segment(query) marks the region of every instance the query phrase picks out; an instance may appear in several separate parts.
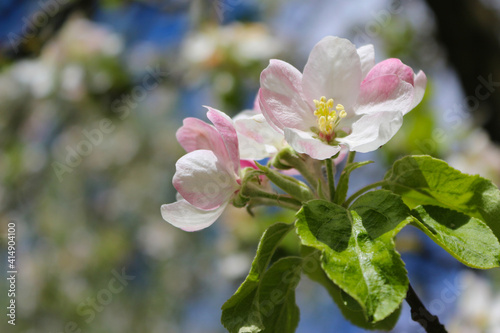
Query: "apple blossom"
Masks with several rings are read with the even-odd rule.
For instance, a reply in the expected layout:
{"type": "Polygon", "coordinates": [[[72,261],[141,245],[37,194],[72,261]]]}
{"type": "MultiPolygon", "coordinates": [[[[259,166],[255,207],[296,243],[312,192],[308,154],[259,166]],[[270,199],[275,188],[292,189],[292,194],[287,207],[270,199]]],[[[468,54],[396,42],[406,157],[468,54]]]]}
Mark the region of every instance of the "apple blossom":
{"type": "MultiPolygon", "coordinates": [[[[413,320],[420,323],[429,332],[446,332],[445,327],[424,306],[411,286],[404,263],[394,244],[395,235],[408,224],[418,228],[457,259],[470,267],[484,269],[500,267],[500,235],[498,217],[500,210],[500,191],[492,182],[476,175],[467,175],[430,156],[407,156],[395,162],[382,180],[366,185],[347,197],[351,172],[373,162],[369,161],[354,162],[355,152],[369,152],[386,143],[401,127],[403,116],[422,100],[427,79],[423,72],[416,73],[397,59],[388,59],[375,65],[373,45],[357,48],[345,39],[326,37],[315,46],[302,73],[285,62],[274,59],[261,75],[261,87],[253,110],[244,111],[232,120],[220,111],[208,107],[207,115],[213,126],[194,118],[186,118],[176,137],[187,153],[177,161],[173,183],[178,192],[177,202],[161,207],[163,218],[175,226],[188,231],[200,230],[212,224],[230,203],[236,207],[246,207],[250,214],[255,206],[275,206],[295,210],[295,223],[276,223],[268,227],[262,236],[249,274],[233,296],[222,307],[221,323],[229,332],[258,331],[264,330],[294,332],[298,325],[299,311],[295,302],[295,290],[305,266],[305,260],[313,260],[323,283],[334,284],[359,305],[360,314],[353,323],[365,328],[392,329],[396,323],[403,299],[410,305],[413,320]],[[276,250],[293,228],[298,237],[301,253],[274,260],[276,250]],[[275,303],[277,316],[264,316],[251,305],[269,302],[276,290],[288,295],[283,302],[275,303]],[[350,153],[341,171],[333,164],[343,158],[347,149],[350,153]],[[271,157],[265,165],[251,160],[271,157]],[[300,174],[306,182],[291,176],[300,174]],[[282,279],[290,273],[292,278],[282,279]]],[[[339,304],[342,313],[345,304],[339,304]]]]}
{"type": "Polygon", "coordinates": [[[219,217],[241,187],[240,162],[243,167],[252,165],[247,161],[240,161],[237,135],[231,119],[221,111],[208,107],[207,115],[214,125],[210,125],[196,118],[186,118],[176,134],[178,140],[181,145],[188,153],[179,159],[176,164],[176,172],[173,179],[173,184],[179,194],[178,199],[175,203],[161,205],[162,218],[173,225],[187,231],[196,231],[208,227],[219,217]]]}
{"type": "Polygon", "coordinates": [[[367,152],[375,150],[392,138],[402,125],[403,116],[418,104],[422,99],[426,84],[426,76],[421,70],[416,76],[412,69],[397,59],[388,59],[374,66],[373,46],[365,46],[358,49],[348,40],[330,36],[321,40],[313,49],[302,73],[288,63],[278,60],[271,60],[269,66],[261,73],[261,88],[259,92],[260,107],[264,116],[273,128],[284,135],[287,143],[298,152],[307,154],[316,159],[327,159],[337,154],[345,146],[351,151],[367,152]]]}

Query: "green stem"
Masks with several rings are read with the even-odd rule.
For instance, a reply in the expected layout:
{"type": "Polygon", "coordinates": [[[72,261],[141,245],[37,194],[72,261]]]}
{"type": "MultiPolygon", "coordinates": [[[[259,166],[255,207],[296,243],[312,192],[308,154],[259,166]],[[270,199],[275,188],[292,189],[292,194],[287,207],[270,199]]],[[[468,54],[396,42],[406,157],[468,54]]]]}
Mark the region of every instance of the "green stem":
{"type": "Polygon", "coordinates": [[[271,169],[256,162],[257,167],[264,172],[270,181],[287,193],[292,197],[297,199],[301,202],[308,201],[314,198],[310,188],[304,183],[290,176],[285,175],[275,170],[271,169]]]}
{"type": "Polygon", "coordinates": [[[268,192],[261,190],[258,186],[251,183],[247,183],[242,190],[242,194],[247,197],[252,199],[253,198],[260,198],[265,199],[272,200],[278,205],[282,204],[282,203],[291,205],[295,207],[300,208],[302,203],[300,201],[289,196],[273,193],[268,192]]]}
{"type": "Polygon", "coordinates": [[[335,180],[333,171],[333,167],[332,158],[331,160],[330,158],[325,160],[326,164],[327,174],[328,184],[329,188],[330,200],[332,202],[334,201],[335,193],[335,180]]]}
{"type": "Polygon", "coordinates": [[[275,206],[292,210],[296,212],[297,211],[301,208],[301,205],[296,203],[286,202],[275,200],[263,198],[253,198],[248,206],[250,209],[255,206],[263,205],[264,206],[275,206]]]}
{"type": "Polygon", "coordinates": [[[385,185],[387,182],[388,181],[382,180],[366,186],[359,190],[349,197],[343,205],[345,207],[349,207],[352,202],[358,197],[369,190],[381,186],[385,185]]]}
{"type": "Polygon", "coordinates": [[[355,151],[350,151],[348,155],[346,166],[349,164],[353,163],[356,153],[355,151]]]}
{"type": "Polygon", "coordinates": [[[280,154],[280,158],[281,158],[280,162],[285,162],[285,164],[296,169],[304,178],[310,185],[313,191],[316,191],[318,186],[318,180],[314,174],[310,172],[306,163],[302,159],[301,157],[294,152],[290,150],[283,150],[280,154]]]}

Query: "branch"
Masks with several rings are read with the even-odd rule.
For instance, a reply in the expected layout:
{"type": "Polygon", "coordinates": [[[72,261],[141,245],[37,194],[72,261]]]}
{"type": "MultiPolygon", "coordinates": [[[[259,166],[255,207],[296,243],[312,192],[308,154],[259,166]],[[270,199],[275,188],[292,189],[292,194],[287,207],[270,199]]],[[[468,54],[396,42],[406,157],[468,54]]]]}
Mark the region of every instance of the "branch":
{"type": "Polygon", "coordinates": [[[407,294],[406,301],[410,305],[411,311],[411,316],[414,321],[419,323],[426,331],[428,333],[447,333],[445,328],[439,321],[438,317],[431,314],[425,307],[419,298],[410,284],[407,294]]]}

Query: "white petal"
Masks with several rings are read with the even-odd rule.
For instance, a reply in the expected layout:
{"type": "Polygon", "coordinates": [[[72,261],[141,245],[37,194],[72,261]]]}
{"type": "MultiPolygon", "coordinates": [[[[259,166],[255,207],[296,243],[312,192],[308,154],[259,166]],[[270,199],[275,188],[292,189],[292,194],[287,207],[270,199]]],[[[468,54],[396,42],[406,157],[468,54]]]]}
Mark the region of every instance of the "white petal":
{"type": "Polygon", "coordinates": [[[346,39],[328,36],[322,39],[313,49],[310,54],[304,69],[302,80],[302,87],[304,94],[309,102],[324,96],[328,99],[333,98],[336,103],[344,104],[348,113],[350,107],[354,104],[357,98],[362,78],[361,65],[360,58],[354,45],[346,39]]]}
{"type": "Polygon", "coordinates": [[[311,132],[306,132],[299,130],[289,128],[285,128],[285,138],[289,145],[293,148],[300,153],[304,153],[315,159],[322,160],[329,158],[333,156],[342,149],[340,146],[332,146],[325,143],[319,139],[312,137],[315,135],[311,132]]]}
{"type": "Polygon", "coordinates": [[[233,122],[235,122],[240,119],[247,119],[252,117],[258,114],[260,114],[259,112],[252,110],[244,110],[239,113],[232,118],[233,120],[233,122]]]}
{"type": "Polygon", "coordinates": [[[414,80],[414,91],[413,100],[411,105],[410,110],[417,106],[421,101],[424,95],[426,87],[427,81],[426,75],[425,75],[423,71],[419,71],[419,73],[415,75],[414,80]]]}
{"type": "Polygon", "coordinates": [[[364,79],[368,73],[375,65],[375,59],[374,48],[372,44],[367,44],[357,49],[357,52],[360,58],[362,74],[362,78],[364,79]]]}
{"type": "Polygon", "coordinates": [[[401,126],[403,121],[403,114],[399,111],[388,111],[364,115],[352,125],[352,133],[346,137],[337,139],[340,143],[348,145],[350,151],[369,152],[377,149],[382,145],[388,142],[397,132],[401,126]]]}
{"type": "Polygon", "coordinates": [[[197,231],[205,228],[214,223],[223,212],[228,203],[226,203],[212,210],[202,210],[192,205],[185,200],[181,200],[170,204],[165,204],[161,206],[161,212],[163,219],[178,228],[188,231],[197,231]]]}
{"type": "Polygon", "coordinates": [[[283,146],[284,136],[269,125],[269,124],[263,115],[254,111],[243,111],[234,117],[234,123],[238,136],[240,155],[241,159],[258,160],[272,156],[283,146]]]}
{"type": "Polygon", "coordinates": [[[245,118],[241,116],[237,119],[235,119],[235,127],[238,133],[250,138],[259,143],[273,145],[283,140],[283,135],[272,128],[262,114],[257,114],[250,117],[245,118]]]}
{"type": "Polygon", "coordinates": [[[239,185],[236,180],[236,176],[228,166],[215,155],[214,152],[207,150],[196,150],[185,155],[178,160],[176,164],[176,172],[173,178],[173,185],[185,200],[197,207],[203,209],[213,209],[230,200],[235,191],[239,189],[239,185]]]}
{"type": "Polygon", "coordinates": [[[260,160],[271,156],[265,144],[261,144],[250,138],[244,135],[238,134],[239,147],[240,153],[240,158],[243,160],[260,160]]]}

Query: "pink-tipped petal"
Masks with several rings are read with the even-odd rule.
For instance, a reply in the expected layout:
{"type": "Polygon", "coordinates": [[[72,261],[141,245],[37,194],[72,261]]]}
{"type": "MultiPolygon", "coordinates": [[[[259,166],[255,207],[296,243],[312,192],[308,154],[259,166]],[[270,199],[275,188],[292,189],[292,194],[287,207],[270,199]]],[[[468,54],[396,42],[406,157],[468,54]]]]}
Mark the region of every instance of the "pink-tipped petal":
{"type": "Polygon", "coordinates": [[[202,210],[192,205],[185,200],[181,200],[170,204],[165,204],[161,206],[161,212],[163,219],[174,226],[183,230],[191,232],[200,230],[206,228],[215,222],[220,216],[226,208],[228,203],[225,203],[215,209],[209,210],[202,210]]]}
{"type": "Polygon", "coordinates": [[[302,88],[309,103],[324,96],[328,99],[333,97],[335,103],[343,104],[348,110],[355,102],[359,91],[359,87],[362,80],[361,64],[360,59],[355,47],[349,40],[330,36],[324,38],[316,44],[310,54],[304,69],[302,81],[302,88]]]}
{"type": "Polygon", "coordinates": [[[221,159],[228,159],[228,156],[226,148],[221,136],[214,126],[208,124],[196,118],[185,118],[183,122],[183,126],[175,133],[178,141],[181,145],[188,153],[199,149],[212,150],[221,159]]]}
{"type": "Polygon", "coordinates": [[[235,174],[239,174],[239,163],[240,159],[238,145],[238,139],[236,131],[233,122],[229,116],[224,113],[220,111],[210,107],[205,107],[208,109],[207,116],[214,125],[217,130],[220,134],[223,140],[227,150],[230,159],[233,164],[233,167],[235,174]]]}
{"type": "Polygon", "coordinates": [[[343,138],[339,138],[338,141],[342,144],[347,145],[351,151],[364,152],[374,151],[387,142],[395,135],[401,126],[403,121],[403,114],[399,111],[388,111],[384,112],[363,115],[358,121],[353,124],[351,134],[343,138]]]}
{"type": "Polygon", "coordinates": [[[414,82],[414,73],[412,69],[408,66],[402,63],[401,60],[395,58],[391,58],[383,61],[375,65],[366,76],[365,81],[372,80],[380,76],[389,75],[391,74],[396,75],[401,79],[409,83],[413,86],[414,82]]]}
{"type": "Polygon", "coordinates": [[[261,74],[260,78],[261,88],[259,93],[259,97],[261,110],[267,120],[281,131],[286,127],[302,129],[306,129],[315,124],[316,119],[313,113],[312,104],[312,100],[310,101],[311,105],[304,102],[301,85],[302,75],[298,70],[288,63],[278,60],[272,59],[270,64],[261,74]]]}
{"type": "Polygon", "coordinates": [[[421,101],[424,95],[426,87],[427,81],[426,75],[423,71],[419,71],[415,76],[414,81],[414,91],[413,100],[411,105],[410,110],[417,106],[421,101]]]}
{"type": "Polygon", "coordinates": [[[303,131],[289,128],[285,128],[284,132],[286,141],[288,142],[290,146],[300,153],[304,153],[315,159],[322,160],[329,158],[333,156],[341,150],[341,146],[332,146],[325,143],[317,138],[313,137],[313,133],[303,131]]]}
{"type": "Polygon", "coordinates": [[[195,206],[202,209],[213,209],[228,201],[239,188],[235,175],[231,169],[210,150],[196,150],[185,155],[178,160],[176,164],[176,172],[173,178],[173,184],[182,197],[190,203],[195,206]]]}
{"type": "Polygon", "coordinates": [[[361,85],[360,95],[356,109],[356,114],[366,114],[375,113],[383,111],[399,111],[403,113],[408,112],[413,100],[413,86],[407,82],[403,81],[397,75],[383,75],[370,80],[365,80],[361,85]]]}
{"type": "Polygon", "coordinates": [[[362,74],[362,78],[364,79],[368,73],[375,65],[375,60],[374,47],[372,44],[368,44],[361,47],[357,49],[357,52],[360,58],[362,74]]]}

